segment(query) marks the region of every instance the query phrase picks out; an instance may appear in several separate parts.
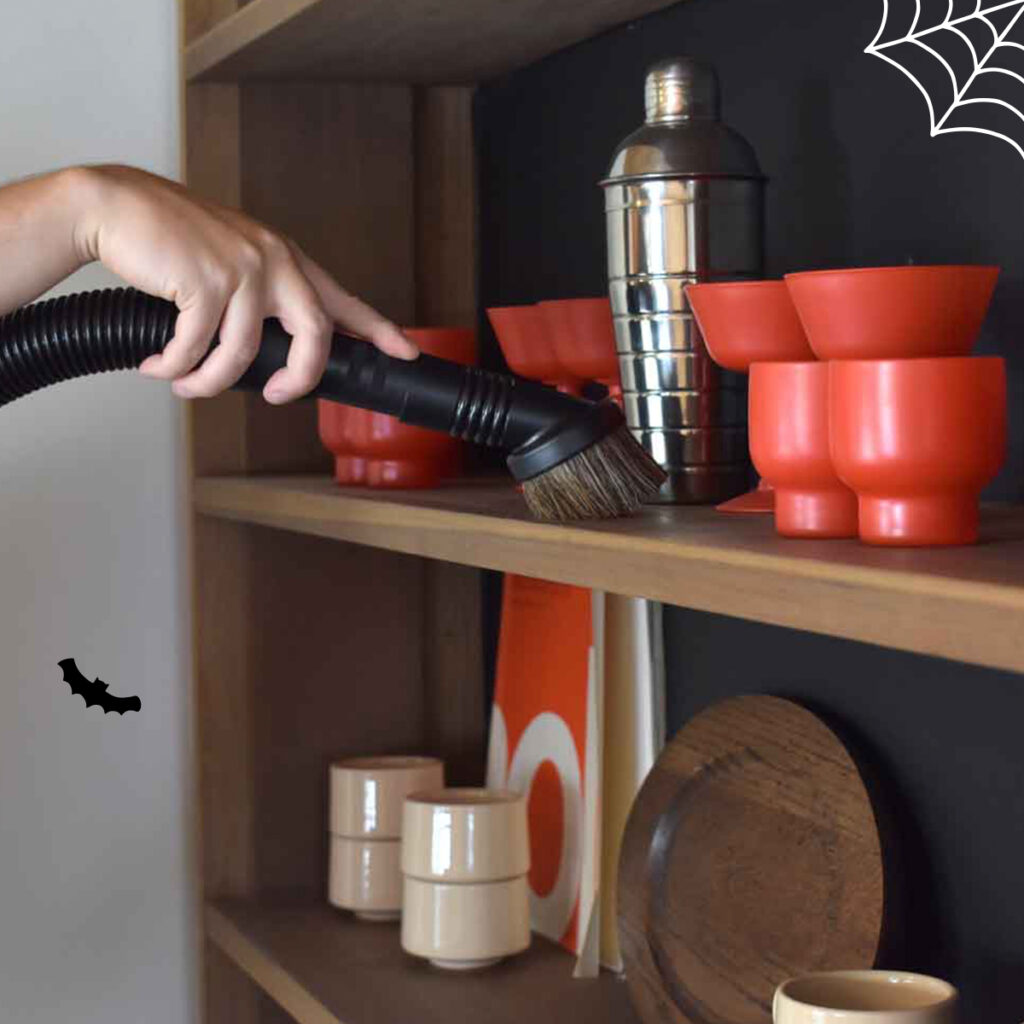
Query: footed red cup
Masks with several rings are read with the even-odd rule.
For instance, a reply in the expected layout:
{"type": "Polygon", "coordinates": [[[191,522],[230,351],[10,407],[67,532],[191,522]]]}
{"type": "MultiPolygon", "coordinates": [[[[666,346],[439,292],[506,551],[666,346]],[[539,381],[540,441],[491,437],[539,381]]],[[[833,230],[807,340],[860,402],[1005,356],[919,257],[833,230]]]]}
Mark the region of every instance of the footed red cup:
{"type": "Polygon", "coordinates": [[[582,382],[558,357],[547,318],[537,304],[515,306],[490,307],[486,311],[508,366],[517,375],[544,382],[570,394],[580,394],[582,382]]]}
{"type": "Polygon", "coordinates": [[[598,381],[607,387],[611,396],[621,404],[622,394],[615,340],[615,333],[610,301],[607,297],[541,301],[538,305],[557,358],[569,373],[582,380],[598,381]]]}
{"type": "MultiPolygon", "coordinates": [[[[710,356],[723,369],[746,373],[754,363],[811,361],[815,359],[784,280],[756,280],[691,284],[686,286],[686,294],[710,356]]],[[[772,513],[775,508],[773,490],[762,477],[757,489],[717,506],[717,511],[734,514],[772,513]]]]}
{"type": "Polygon", "coordinates": [[[353,439],[350,435],[353,425],[351,414],[356,410],[338,403],[321,400],[318,403],[318,429],[321,442],[335,457],[335,481],[342,486],[359,484],[365,482],[366,470],[366,460],[353,454],[353,439]]]}
{"type": "Polygon", "coordinates": [[[994,357],[947,358],[835,362],[830,364],[831,452],[838,475],[858,494],[860,537],[866,543],[896,546],[967,545],[977,540],[980,491],[999,471],[1006,453],[1006,385],[1004,360],[994,357]]]}
{"type": "Polygon", "coordinates": [[[691,284],[686,286],[686,294],[711,357],[721,368],[746,373],[753,363],[808,361],[815,358],[785,282],[781,280],[757,280],[691,284]]]}
{"type": "MultiPolygon", "coordinates": [[[[335,457],[335,478],[339,484],[365,483],[372,487],[406,489],[436,487],[444,478],[459,475],[463,442],[444,433],[409,425],[392,416],[321,400],[318,404],[320,439],[335,457]]],[[[476,340],[474,330],[466,328],[410,328],[403,331],[423,352],[468,365],[476,363],[476,340]]]]}
{"type": "Polygon", "coordinates": [[[829,443],[829,365],[818,362],[791,362],[787,363],[756,363],[750,368],[749,425],[750,453],[756,469],[775,490],[775,526],[782,536],[802,538],[837,538],[856,537],[858,527],[856,495],[841,482],[832,464],[829,443]]]}
{"type": "Polygon", "coordinates": [[[823,360],[882,359],[967,356],[971,351],[980,332],[998,277],[999,267],[979,265],[932,265],[812,271],[785,275],[785,281],[816,356],[823,360]]]}

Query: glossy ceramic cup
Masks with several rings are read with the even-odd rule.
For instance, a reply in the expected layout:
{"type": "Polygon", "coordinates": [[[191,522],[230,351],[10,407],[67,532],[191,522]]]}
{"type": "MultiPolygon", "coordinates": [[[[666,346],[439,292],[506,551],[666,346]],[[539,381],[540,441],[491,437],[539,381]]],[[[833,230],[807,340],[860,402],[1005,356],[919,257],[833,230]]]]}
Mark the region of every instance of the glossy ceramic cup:
{"type": "Polygon", "coordinates": [[[469,788],[450,788],[411,794],[405,801],[402,832],[403,845],[402,870],[407,877],[445,882],[470,883],[498,881],[526,875],[530,866],[529,840],[525,797],[512,791],[469,788]]]}
{"type": "Polygon", "coordinates": [[[824,360],[920,358],[969,355],[982,326],[1000,269],[993,266],[945,266],[909,266],[816,271],[786,275],[785,280],[816,356],[824,360]]]}
{"type": "MultiPolygon", "coordinates": [[[[339,484],[364,484],[380,488],[428,488],[437,486],[444,478],[459,475],[464,443],[444,433],[404,424],[395,417],[321,400],[318,404],[318,418],[321,441],[335,457],[335,478],[339,484]]],[[[406,328],[405,333],[426,353],[468,365],[476,363],[476,339],[472,329],[439,327],[435,328],[406,328]]]]}
{"type": "Polygon", "coordinates": [[[354,454],[354,440],[350,435],[352,428],[352,415],[355,411],[352,407],[322,400],[317,402],[318,408],[318,426],[321,443],[334,455],[335,465],[334,478],[339,485],[348,486],[365,483],[366,475],[366,459],[354,454]]]}
{"type": "Polygon", "coordinates": [[[333,763],[329,770],[330,793],[329,830],[332,835],[362,839],[391,839],[401,839],[404,802],[409,794],[425,788],[439,788],[443,786],[444,764],[436,758],[413,756],[353,757],[333,763]]]}
{"type": "Polygon", "coordinates": [[[486,311],[508,366],[515,374],[556,386],[563,391],[578,395],[583,382],[563,364],[557,356],[549,325],[539,306],[531,304],[488,308],[486,311]]]}
{"type": "Polygon", "coordinates": [[[585,380],[597,381],[605,385],[614,399],[621,402],[621,390],[618,358],[615,345],[615,333],[610,301],[607,297],[542,301],[537,305],[544,319],[559,362],[576,377],[585,380]]]}
{"type": "Polygon", "coordinates": [[[841,482],[832,464],[829,440],[829,365],[817,362],[758,363],[751,366],[750,391],[750,452],[757,471],[775,489],[775,526],[782,536],[808,538],[840,538],[857,536],[857,497],[841,482]]]}
{"type": "Polygon", "coordinates": [[[332,835],[330,839],[330,852],[328,890],[329,902],[337,908],[354,911],[359,917],[369,920],[397,920],[402,913],[401,840],[361,840],[332,835]]]}
{"type": "Polygon", "coordinates": [[[525,951],[530,943],[528,884],[525,876],[488,883],[442,883],[411,878],[404,878],[401,943],[404,950],[412,955],[427,959],[438,967],[464,970],[489,966],[501,959],[525,951]]]}
{"type": "Polygon", "coordinates": [[[921,975],[895,971],[852,970],[810,974],[784,982],[776,991],[773,1006],[773,1024],[956,1024],[957,990],[945,981],[921,975]]]}
{"type": "Polygon", "coordinates": [[[872,544],[911,546],[968,544],[977,540],[979,492],[996,474],[1004,461],[1006,440],[1006,384],[1004,360],[993,357],[835,362],[831,364],[831,453],[837,473],[859,495],[860,539],[872,544]]]}
{"type": "Polygon", "coordinates": [[[810,361],[815,358],[785,282],[781,280],[765,280],[694,284],[686,286],[686,293],[709,352],[719,367],[739,372],[747,372],[753,363],[810,361]]]}
{"type": "MultiPolygon", "coordinates": [[[[784,281],[762,280],[693,284],[686,287],[687,297],[711,358],[721,367],[732,372],[747,373],[754,362],[809,361],[814,357],[784,281]]],[[[756,489],[716,506],[719,512],[736,514],[771,514],[774,510],[774,492],[763,478],[756,489]]]]}

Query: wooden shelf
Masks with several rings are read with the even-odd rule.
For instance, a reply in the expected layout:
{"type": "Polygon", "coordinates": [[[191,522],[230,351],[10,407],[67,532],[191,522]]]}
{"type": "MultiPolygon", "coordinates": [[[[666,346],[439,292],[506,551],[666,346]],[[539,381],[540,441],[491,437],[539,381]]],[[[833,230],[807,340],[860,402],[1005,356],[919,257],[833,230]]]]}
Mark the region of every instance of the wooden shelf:
{"type": "Polygon", "coordinates": [[[449,974],[408,957],[400,948],[398,925],[362,923],[325,905],[302,903],[217,902],[206,907],[206,935],[300,1024],[391,1024],[416,1021],[420,1024],[459,1024],[465,1022],[496,1024],[557,1024],[570,1019],[595,1024],[637,1024],[623,980],[607,973],[594,980],[573,980],[571,958],[558,947],[536,936],[530,951],[487,971],[449,974]]]}
{"type": "Polygon", "coordinates": [[[474,566],[507,571],[659,600],[667,603],[993,667],[1024,672],[1024,509],[987,509],[983,521],[983,543],[971,548],[914,550],[869,548],[852,541],[789,541],[776,537],[768,517],[726,517],[707,508],[651,507],[631,520],[564,526],[531,522],[517,492],[505,482],[472,481],[434,491],[396,493],[341,490],[325,477],[209,477],[196,480],[193,500],[199,513],[474,566]]]}
{"type": "Polygon", "coordinates": [[[184,53],[187,80],[239,80],[257,78],[322,78],[427,83],[469,83],[512,70],[621,23],[670,5],[674,0],[507,0],[495,3],[480,3],[470,0],[264,0],[253,0],[191,43],[184,53]]]}

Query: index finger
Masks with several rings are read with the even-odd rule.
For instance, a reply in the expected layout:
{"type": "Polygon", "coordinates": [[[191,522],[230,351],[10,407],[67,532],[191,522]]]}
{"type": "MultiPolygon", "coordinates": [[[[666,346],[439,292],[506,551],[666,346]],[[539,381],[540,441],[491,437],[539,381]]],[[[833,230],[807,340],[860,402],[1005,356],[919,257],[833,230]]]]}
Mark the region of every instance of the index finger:
{"type": "Polygon", "coordinates": [[[365,338],[387,354],[398,358],[410,360],[419,356],[419,350],[414,343],[403,334],[398,327],[371,306],[344,290],[329,273],[298,249],[294,248],[293,253],[301,269],[318,294],[325,310],[339,326],[347,329],[365,338]]]}

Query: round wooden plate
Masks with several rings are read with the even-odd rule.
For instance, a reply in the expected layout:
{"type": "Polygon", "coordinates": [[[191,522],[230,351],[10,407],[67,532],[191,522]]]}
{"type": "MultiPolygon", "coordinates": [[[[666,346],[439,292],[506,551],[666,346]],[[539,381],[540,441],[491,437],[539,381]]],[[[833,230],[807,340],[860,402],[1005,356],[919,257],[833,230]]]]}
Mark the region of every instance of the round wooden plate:
{"type": "Polygon", "coordinates": [[[790,701],[753,695],[721,702],[695,717],[668,744],[640,791],[624,834],[618,885],[620,939],[631,997],[646,1024],[770,1024],[774,988],[788,977],[815,970],[873,967],[883,926],[883,868],[880,838],[869,798],[856,766],[839,740],[815,715],[790,701]]]}

